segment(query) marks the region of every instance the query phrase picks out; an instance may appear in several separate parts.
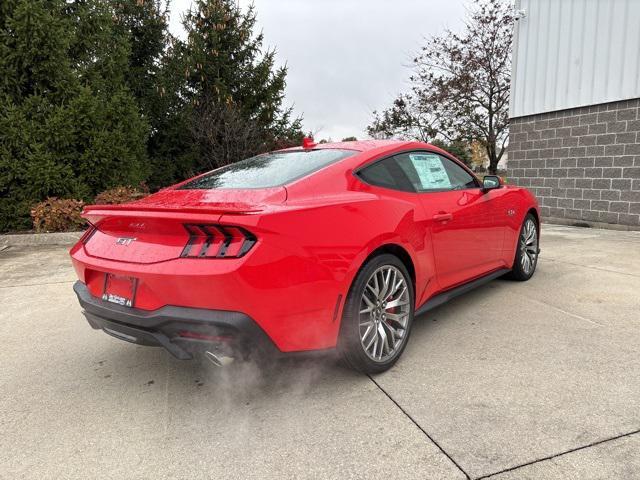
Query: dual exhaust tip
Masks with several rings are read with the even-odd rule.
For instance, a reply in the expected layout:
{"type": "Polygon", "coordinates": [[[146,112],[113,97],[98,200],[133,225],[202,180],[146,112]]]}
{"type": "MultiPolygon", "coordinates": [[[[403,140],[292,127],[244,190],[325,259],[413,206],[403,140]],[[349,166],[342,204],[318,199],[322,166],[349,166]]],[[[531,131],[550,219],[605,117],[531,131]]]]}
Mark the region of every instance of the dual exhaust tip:
{"type": "Polygon", "coordinates": [[[234,358],[224,355],[217,354],[211,351],[206,351],[204,355],[209,360],[217,367],[224,367],[229,365],[234,362],[234,358]]]}

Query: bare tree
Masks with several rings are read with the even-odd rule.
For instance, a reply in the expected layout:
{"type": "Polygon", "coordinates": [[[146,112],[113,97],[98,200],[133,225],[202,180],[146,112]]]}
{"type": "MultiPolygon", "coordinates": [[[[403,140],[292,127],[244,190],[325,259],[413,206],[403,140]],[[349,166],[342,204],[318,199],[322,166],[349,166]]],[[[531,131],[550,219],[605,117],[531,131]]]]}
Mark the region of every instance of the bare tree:
{"type": "Polygon", "coordinates": [[[504,0],[475,0],[474,5],[468,16],[463,33],[459,34],[447,30],[444,35],[431,37],[414,60],[411,92],[398,97],[391,108],[381,113],[374,112],[374,120],[368,128],[369,134],[375,137],[396,136],[426,140],[442,138],[449,142],[463,140],[467,142],[477,141],[485,148],[489,159],[489,173],[495,173],[508,141],[508,108],[510,88],[512,33],[514,18],[510,4],[504,0]]]}
{"type": "Polygon", "coordinates": [[[205,101],[197,107],[191,125],[191,132],[201,154],[199,161],[200,166],[206,170],[211,170],[254,155],[260,151],[264,150],[264,143],[263,133],[255,124],[241,115],[238,110],[231,105],[210,101],[205,101]]]}

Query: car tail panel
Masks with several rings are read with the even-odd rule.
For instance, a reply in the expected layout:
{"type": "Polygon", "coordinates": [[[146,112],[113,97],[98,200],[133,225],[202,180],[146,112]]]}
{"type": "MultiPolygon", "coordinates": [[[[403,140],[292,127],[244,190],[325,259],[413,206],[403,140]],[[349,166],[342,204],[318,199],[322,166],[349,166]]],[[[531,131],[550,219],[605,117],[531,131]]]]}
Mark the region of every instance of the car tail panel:
{"type": "Polygon", "coordinates": [[[95,233],[85,242],[84,247],[87,253],[94,257],[125,262],[145,264],[160,262],[180,257],[183,250],[189,239],[189,235],[182,222],[178,220],[169,220],[161,218],[146,218],[133,215],[131,216],[120,216],[104,218],[98,225],[95,233]]]}
{"type": "Polygon", "coordinates": [[[96,229],[84,243],[85,252],[92,257],[136,264],[150,264],[181,258],[225,259],[242,257],[250,251],[257,241],[256,235],[242,226],[220,224],[219,220],[223,214],[246,215],[255,215],[280,205],[288,198],[285,187],[251,190],[183,190],[167,189],[136,202],[122,205],[100,205],[87,207],[83,215],[96,229]]]}

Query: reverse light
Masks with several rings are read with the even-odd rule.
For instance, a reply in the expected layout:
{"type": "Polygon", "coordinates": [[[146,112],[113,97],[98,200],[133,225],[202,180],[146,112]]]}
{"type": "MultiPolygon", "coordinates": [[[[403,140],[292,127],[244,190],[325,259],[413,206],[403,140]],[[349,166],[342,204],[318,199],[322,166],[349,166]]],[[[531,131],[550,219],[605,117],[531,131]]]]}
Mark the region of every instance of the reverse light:
{"type": "Polygon", "coordinates": [[[240,258],[250,251],[257,241],[257,237],[243,227],[214,224],[183,224],[189,235],[189,239],[180,256],[183,258],[240,258]]]}

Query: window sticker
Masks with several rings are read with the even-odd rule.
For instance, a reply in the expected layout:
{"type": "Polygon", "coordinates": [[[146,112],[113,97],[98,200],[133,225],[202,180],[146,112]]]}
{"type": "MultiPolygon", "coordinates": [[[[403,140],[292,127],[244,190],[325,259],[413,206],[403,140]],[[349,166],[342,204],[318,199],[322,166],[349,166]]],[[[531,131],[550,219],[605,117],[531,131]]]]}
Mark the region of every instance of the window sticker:
{"type": "Polygon", "coordinates": [[[451,183],[441,159],[438,155],[426,154],[410,154],[409,157],[417,173],[421,183],[421,188],[425,190],[449,189],[452,187],[451,183]]]}

